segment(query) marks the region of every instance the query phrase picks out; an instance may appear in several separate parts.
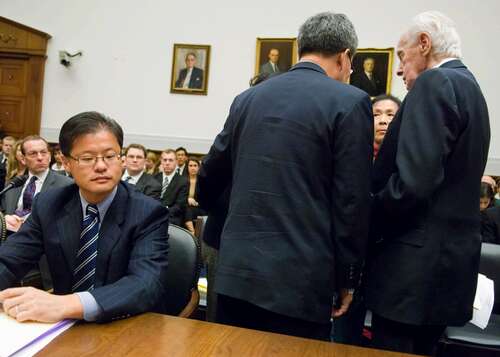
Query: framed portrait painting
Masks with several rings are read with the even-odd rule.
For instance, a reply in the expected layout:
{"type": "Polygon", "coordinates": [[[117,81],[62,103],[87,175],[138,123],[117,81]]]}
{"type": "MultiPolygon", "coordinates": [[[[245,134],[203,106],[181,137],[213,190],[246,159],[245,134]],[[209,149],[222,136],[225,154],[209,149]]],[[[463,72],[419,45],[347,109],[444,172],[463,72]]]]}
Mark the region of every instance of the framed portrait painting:
{"type": "Polygon", "coordinates": [[[178,44],[174,44],[173,55],[171,81],[171,93],[193,94],[203,95],[207,95],[210,55],[210,45],[178,44]]]}
{"type": "Polygon", "coordinates": [[[297,61],[297,43],[296,38],[257,38],[256,55],[255,75],[266,73],[270,74],[275,73],[277,74],[287,72],[297,61]]]}
{"type": "Polygon", "coordinates": [[[352,61],[352,66],[353,72],[350,77],[350,84],[355,86],[363,90],[373,97],[383,94],[390,94],[392,77],[392,68],[393,64],[394,48],[379,49],[371,48],[364,49],[358,49],[352,61]]]}

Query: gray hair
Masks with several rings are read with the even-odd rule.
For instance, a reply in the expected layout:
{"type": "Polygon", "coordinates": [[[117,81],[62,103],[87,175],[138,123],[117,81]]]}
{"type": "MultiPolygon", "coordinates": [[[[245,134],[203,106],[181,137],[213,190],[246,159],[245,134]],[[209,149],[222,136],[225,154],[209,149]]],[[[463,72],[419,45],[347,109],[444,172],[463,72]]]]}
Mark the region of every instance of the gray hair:
{"type": "Polygon", "coordinates": [[[351,55],[354,55],[358,45],[358,39],[353,25],[346,15],[342,14],[337,14],[330,12],[323,12],[311,17],[300,27],[298,37],[298,46],[299,58],[305,54],[310,53],[320,53],[328,55],[334,55],[346,49],[350,49],[351,55]]]}
{"type": "Polygon", "coordinates": [[[428,11],[417,15],[413,18],[411,26],[407,33],[410,42],[417,40],[418,33],[427,33],[430,37],[432,41],[432,54],[439,56],[462,58],[461,47],[461,41],[453,21],[442,13],[435,11],[428,11]]]}

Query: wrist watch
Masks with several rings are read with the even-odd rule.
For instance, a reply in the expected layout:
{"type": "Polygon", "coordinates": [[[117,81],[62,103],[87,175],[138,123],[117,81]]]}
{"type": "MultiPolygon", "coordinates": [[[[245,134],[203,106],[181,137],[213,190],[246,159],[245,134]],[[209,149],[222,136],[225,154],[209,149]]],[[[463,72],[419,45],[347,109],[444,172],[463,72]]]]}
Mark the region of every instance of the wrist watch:
{"type": "Polygon", "coordinates": [[[355,293],[355,289],[353,288],[349,288],[351,289],[346,289],[348,294],[353,295],[355,293]]]}

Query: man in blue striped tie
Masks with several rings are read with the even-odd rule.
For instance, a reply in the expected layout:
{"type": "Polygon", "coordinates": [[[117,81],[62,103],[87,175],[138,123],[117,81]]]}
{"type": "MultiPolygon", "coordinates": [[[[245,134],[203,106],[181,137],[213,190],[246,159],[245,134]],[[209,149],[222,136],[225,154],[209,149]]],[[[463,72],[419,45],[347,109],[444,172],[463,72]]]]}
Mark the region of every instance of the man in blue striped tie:
{"type": "Polygon", "coordinates": [[[39,194],[33,202],[32,213],[21,229],[0,246],[0,300],[6,313],[20,321],[30,320],[52,322],[66,318],[83,319],[89,321],[109,321],[148,311],[164,312],[168,241],[168,210],[155,200],[141,194],[120,180],[122,172],[120,157],[123,141],[123,131],[116,121],[95,112],[85,112],[72,117],[62,126],[59,138],[65,169],[72,174],[75,183],[62,188],[39,194]],[[11,288],[45,252],[53,282],[54,294],[31,288],[11,288]]]}

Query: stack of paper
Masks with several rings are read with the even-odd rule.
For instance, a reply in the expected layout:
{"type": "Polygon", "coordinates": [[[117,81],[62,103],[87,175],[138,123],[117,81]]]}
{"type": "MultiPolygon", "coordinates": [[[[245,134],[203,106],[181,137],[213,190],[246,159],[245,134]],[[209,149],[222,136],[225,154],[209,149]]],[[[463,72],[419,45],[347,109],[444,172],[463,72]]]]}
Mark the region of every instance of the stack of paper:
{"type": "Polygon", "coordinates": [[[0,345],[0,357],[16,356],[32,356],[49,343],[49,342],[74,324],[75,320],[64,320],[57,323],[19,322],[0,311],[0,334],[1,338],[0,345]]]}

